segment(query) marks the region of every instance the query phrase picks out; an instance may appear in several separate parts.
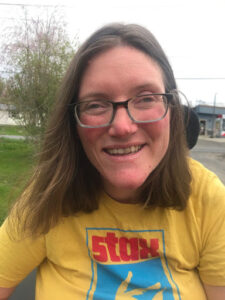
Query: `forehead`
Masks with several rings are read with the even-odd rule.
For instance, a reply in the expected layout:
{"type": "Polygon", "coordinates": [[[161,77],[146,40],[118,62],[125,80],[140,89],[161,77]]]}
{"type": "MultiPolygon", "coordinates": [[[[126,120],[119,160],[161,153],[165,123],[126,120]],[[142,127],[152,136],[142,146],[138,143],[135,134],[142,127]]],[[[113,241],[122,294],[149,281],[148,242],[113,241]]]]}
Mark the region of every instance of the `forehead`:
{"type": "Polygon", "coordinates": [[[111,49],[107,50],[93,58],[89,63],[83,75],[80,87],[80,96],[82,97],[84,93],[104,90],[104,89],[112,92],[116,90],[118,91],[122,90],[127,91],[132,88],[135,89],[142,86],[150,86],[153,92],[163,92],[164,86],[163,74],[158,64],[149,56],[145,53],[135,48],[128,46],[118,46],[111,49]]]}

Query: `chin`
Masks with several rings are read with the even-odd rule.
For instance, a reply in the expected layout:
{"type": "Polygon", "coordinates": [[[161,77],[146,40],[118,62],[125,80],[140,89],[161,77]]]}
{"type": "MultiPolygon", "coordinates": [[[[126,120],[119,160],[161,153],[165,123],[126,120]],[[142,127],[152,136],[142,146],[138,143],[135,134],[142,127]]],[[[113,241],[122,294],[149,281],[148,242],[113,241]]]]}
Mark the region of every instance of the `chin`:
{"type": "Polygon", "coordinates": [[[143,177],[139,178],[136,176],[132,181],[132,178],[128,176],[124,178],[124,177],[122,178],[118,176],[116,179],[117,180],[110,180],[109,185],[114,186],[114,188],[123,190],[126,189],[131,191],[135,191],[141,187],[144,183],[146,180],[148,176],[143,177]]]}

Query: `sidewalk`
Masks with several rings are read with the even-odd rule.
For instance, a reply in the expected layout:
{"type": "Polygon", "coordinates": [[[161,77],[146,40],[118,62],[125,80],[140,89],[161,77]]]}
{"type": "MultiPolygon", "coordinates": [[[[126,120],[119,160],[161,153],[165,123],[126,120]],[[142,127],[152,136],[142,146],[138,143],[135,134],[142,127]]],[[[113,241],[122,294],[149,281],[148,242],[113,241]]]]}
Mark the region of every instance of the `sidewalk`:
{"type": "Polygon", "coordinates": [[[198,139],[204,140],[212,142],[225,143],[225,137],[217,138],[212,138],[200,135],[199,135],[198,139]]]}
{"type": "Polygon", "coordinates": [[[12,139],[21,140],[25,140],[25,137],[24,136],[12,135],[0,135],[0,138],[12,139]]]}

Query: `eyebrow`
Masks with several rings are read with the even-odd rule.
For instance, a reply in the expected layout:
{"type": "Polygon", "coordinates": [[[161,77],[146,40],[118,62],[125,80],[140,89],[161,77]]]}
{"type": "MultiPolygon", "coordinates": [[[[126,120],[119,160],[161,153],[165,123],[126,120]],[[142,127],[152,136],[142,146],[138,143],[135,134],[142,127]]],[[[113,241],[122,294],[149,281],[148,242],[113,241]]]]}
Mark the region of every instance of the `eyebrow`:
{"type": "Polygon", "coordinates": [[[149,83],[139,85],[135,87],[134,88],[133,90],[135,91],[133,92],[145,89],[152,89],[154,93],[155,91],[155,93],[158,92],[162,92],[160,87],[159,85],[152,82],[147,82],[149,83]]]}
{"type": "MultiPolygon", "coordinates": [[[[135,94],[136,93],[139,91],[139,92],[144,89],[152,89],[153,91],[153,93],[161,93],[165,92],[160,90],[162,89],[157,84],[148,82],[148,83],[143,84],[135,86],[132,90],[131,88],[131,93],[135,94]]],[[[81,97],[79,97],[79,101],[86,100],[89,98],[106,98],[111,99],[111,98],[107,92],[90,92],[81,97]]]]}
{"type": "Polygon", "coordinates": [[[85,100],[89,98],[109,98],[107,94],[102,92],[91,92],[86,94],[83,96],[78,98],[79,100],[80,101],[85,100]]]}

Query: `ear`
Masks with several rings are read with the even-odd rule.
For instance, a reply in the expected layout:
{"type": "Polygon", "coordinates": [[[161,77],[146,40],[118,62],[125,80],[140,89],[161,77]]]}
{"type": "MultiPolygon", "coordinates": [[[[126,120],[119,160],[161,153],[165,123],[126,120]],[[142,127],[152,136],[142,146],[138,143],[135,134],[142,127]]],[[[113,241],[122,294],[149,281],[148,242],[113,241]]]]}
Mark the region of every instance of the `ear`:
{"type": "Polygon", "coordinates": [[[199,119],[197,115],[193,110],[192,108],[184,105],[183,104],[184,121],[186,132],[187,144],[189,149],[191,149],[196,145],[200,131],[200,128],[199,119]]]}

